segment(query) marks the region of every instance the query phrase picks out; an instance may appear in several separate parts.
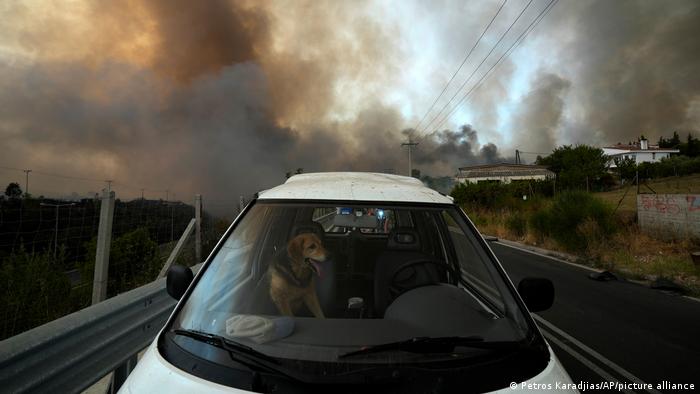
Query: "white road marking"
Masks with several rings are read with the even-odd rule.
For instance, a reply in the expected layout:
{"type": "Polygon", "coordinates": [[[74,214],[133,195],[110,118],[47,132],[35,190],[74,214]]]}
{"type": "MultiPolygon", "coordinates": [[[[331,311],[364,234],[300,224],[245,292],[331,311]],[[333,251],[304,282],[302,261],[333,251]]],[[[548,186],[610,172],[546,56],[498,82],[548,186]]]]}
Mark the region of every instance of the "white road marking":
{"type": "MultiPolygon", "coordinates": [[[[533,318],[539,323],[543,325],[548,329],[558,334],[578,347],[589,355],[632,382],[642,385],[642,384],[646,385],[647,384],[634,375],[617,364],[606,358],[599,353],[584,344],[571,336],[548,321],[535,314],[532,314],[533,318]]],[[[649,392],[660,394],[660,392],[654,389],[650,389],[649,392]]]]}
{"type": "MultiPolygon", "coordinates": [[[[611,375],[606,372],[578,352],[573,349],[556,338],[546,330],[542,330],[543,334],[549,342],[553,343],[563,350],[568,353],[584,365],[604,379],[609,382],[620,382],[611,375]]],[[[623,391],[627,393],[633,393],[628,390],[623,391]]]]}
{"type": "Polygon", "coordinates": [[[542,257],[566,264],[594,272],[602,272],[602,270],[597,269],[583,265],[571,262],[551,256],[536,252],[523,248],[508,244],[497,241],[496,243],[503,246],[522,251],[542,257]]]}

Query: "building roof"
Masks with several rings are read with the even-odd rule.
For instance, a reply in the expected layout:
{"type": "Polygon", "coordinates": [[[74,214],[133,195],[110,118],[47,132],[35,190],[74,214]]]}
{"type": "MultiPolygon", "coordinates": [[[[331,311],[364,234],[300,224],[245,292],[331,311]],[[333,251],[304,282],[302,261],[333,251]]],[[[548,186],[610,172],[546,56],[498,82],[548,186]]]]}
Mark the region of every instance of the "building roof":
{"type": "Polygon", "coordinates": [[[533,175],[555,176],[553,172],[548,170],[546,166],[519,164],[501,163],[499,164],[494,164],[463,167],[459,168],[460,173],[457,177],[462,178],[495,177],[522,176],[533,175]]]}
{"type": "Polygon", "coordinates": [[[390,174],[351,172],[325,172],[294,175],[283,184],[259,193],[259,200],[284,199],[342,200],[353,201],[415,202],[428,203],[453,204],[453,200],[423,185],[421,181],[415,178],[390,174]]]}

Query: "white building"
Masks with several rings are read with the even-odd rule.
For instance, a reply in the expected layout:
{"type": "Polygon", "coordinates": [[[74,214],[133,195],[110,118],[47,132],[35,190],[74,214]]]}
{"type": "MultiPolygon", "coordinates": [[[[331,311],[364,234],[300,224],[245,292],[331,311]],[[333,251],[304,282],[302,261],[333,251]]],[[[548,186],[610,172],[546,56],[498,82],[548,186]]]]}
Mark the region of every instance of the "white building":
{"type": "Polygon", "coordinates": [[[483,165],[466,167],[459,168],[459,173],[454,180],[459,183],[476,183],[485,182],[508,183],[515,181],[542,180],[554,178],[555,174],[544,166],[517,164],[500,163],[500,164],[483,165]]]}
{"type": "Polygon", "coordinates": [[[653,163],[657,162],[664,158],[668,158],[672,153],[679,153],[678,149],[659,148],[658,146],[650,146],[647,139],[641,139],[639,142],[631,144],[618,144],[613,146],[603,147],[604,154],[610,157],[610,168],[616,168],[615,159],[618,158],[620,159],[633,158],[636,164],[647,162],[653,163]]]}

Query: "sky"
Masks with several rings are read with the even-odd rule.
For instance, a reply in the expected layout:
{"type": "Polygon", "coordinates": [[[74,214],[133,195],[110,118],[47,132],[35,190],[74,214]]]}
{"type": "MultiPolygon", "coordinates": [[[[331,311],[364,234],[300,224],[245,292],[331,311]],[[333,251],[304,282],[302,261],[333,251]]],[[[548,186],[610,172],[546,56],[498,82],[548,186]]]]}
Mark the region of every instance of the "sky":
{"type": "Polygon", "coordinates": [[[700,2],[679,0],[570,0],[302,1],[97,1],[3,0],[0,9],[0,183],[16,181],[24,187],[24,169],[31,169],[29,192],[49,196],[90,195],[105,187],[108,178],[120,198],[148,197],[190,200],[199,192],[212,206],[238,203],[238,198],[284,182],[287,171],[388,171],[407,173],[407,151],[400,145],[409,138],[420,143],[413,152],[413,167],[430,176],[452,176],[460,166],[510,161],[518,148],[527,162],[563,144],[589,144],[599,146],[632,141],[643,135],[653,141],[674,131],[697,134],[700,125],[700,2]]]}

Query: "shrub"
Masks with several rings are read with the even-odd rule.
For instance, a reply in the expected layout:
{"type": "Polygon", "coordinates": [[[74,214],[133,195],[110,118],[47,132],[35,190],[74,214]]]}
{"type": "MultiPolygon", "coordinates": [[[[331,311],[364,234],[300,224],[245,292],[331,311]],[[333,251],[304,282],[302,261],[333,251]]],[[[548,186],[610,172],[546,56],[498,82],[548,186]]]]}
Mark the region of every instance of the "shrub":
{"type": "Polygon", "coordinates": [[[531,228],[541,237],[551,237],[568,250],[578,252],[585,251],[588,247],[589,243],[603,240],[615,232],[615,226],[611,208],[602,201],[588,193],[579,191],[564,192],[557,196],[549,207],[536,212],[531,216],[530,223],[531,228]]]}
{"type": "Polygon", "coordinates": [[[505,223],[508,230],[513,234],[518,237],[524,237],[527,231],[527,220],[523,214],[518,211],[512,214],[507,218],[505,223]]]}
{"type": "Polygon", "coordinates": [[[22,247],[15,253],[3,259],[0,265],[0,296],[0,339],[6,338],[60,317],[71,311],[69,296],[71,290],[70,282],[60,268],[63,257],[63,252],[56,260],[50,252],[35,253],[27,251],[22,247]]]}
{"type": "MultiPolygon", "coordinates": [[[[155,280],[162,266],[158,251],[158,245],[149,236],[147,229],[139,228],[114,239],[111,244],[108,273],[108,288],[107,293],[108,297],[130,290],[155,280]]],[[[82,275],[84,281],[92,280],[94,269],[94,258],[86,262],[83,266],[82,275]]],[[[95,256],[96,242],[94,238],[88,247],[88,256],[95,256]]]]}
{"type": "Polygon", "coordinates": [[[492,183],[488,182],[476,183],[457,184],[452,191],[451,195],[459,205],[467,206],[470,209],[498,209],[503,208],[518,209],[522,209],[522,196],[525,195],[529,196],[528,203],[536,196],[551,196],[553,192],[553,181],[549,180],[544,181],[512,182],[507,184],[501,183],[492,183]]]}

